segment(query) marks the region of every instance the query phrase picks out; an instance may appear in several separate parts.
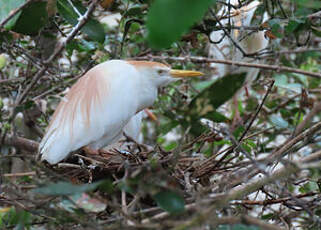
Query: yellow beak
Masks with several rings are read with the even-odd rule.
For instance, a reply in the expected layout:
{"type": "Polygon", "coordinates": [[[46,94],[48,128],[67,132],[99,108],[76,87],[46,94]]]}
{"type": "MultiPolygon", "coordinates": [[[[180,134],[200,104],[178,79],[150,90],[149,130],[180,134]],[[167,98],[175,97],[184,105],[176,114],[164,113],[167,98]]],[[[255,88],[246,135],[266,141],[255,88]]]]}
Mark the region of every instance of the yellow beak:
{"type": "Polygon", "coordinates": [[[176,78],[185,77],[193,77],[202,76],[205,74],[203,73],[198,71],[182,70],[173,69],[169,71],[171,76],[176,78]]]}

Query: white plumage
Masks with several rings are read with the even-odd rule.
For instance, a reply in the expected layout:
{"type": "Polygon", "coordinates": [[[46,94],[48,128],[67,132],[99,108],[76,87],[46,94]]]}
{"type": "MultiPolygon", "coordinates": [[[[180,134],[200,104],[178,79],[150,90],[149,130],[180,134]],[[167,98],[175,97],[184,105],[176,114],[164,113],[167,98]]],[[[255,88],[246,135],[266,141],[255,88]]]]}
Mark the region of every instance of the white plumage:
{"type": "MultiPolygon", "coordinates": [[[[228,36],[224,36],[224,31],[221,30],[217,31],[213,31],[210,35],[211,41],[217,42],[221,40],[221,42],[217,44],[210,44],[209,51],[209,56],[216,59],[249,62],[256,63],[257,61],[252,58],[244,57],[240,50],[233,44],[228,36]]],[[[253,32],[248,35],[248,31],[238,30],[232,30],[230,35],[244,51],[248,54],[257,52],[267,48],[269,40],[264,37],[264,31],[253,32]]],[[[236,10],[231,7],[230,14],[231,12],[230,19],[231,25],[240,27],[245,26],[250,26],[255,11],[260,4],[260,2],[256,0],[236,10]]],[[[247,81],[251,81],[255,79],[259,72],[260,69],[243,67],[235,67],[227,65],[214,63],[210,66],[216,70],[212,77],[221,77],[229,73],[242,72],[247,72],[247,81]]],[[[219,17],[225,16],[225,18],[220,21],[224,27],[229,25],[228,10],[228,6],[224,5],[218,13],[219,17]]],[[[238,6],[239,2],[238,0],[226,0],[226,3],[229,3],[234,6],[238,6]]],[[[267,15],[265,12],[263,19],[263,21],[267,20],[267,15]]]]}
{"type": "Polygon", "coordinates": [[[85,146],[96,150],[115,142],[120,138],[124,131],[131,136],[138,136],[139,130],[142,115],[140,113],[143,109],[152,105],[156,99],[158,87],[166,85],[177,77],[188,76],[198,76],[203,74],[195,71],[171,70],[168,66],[156,62],[112,60],[99,64],[90,70],[74,84],[63,100],[59,103],[44,137],[41,142],[39,148],[39,152],[42,160],[46,160],[51,164],[55,164],[67,157],[69,153],[80,148],[85,146]]]}

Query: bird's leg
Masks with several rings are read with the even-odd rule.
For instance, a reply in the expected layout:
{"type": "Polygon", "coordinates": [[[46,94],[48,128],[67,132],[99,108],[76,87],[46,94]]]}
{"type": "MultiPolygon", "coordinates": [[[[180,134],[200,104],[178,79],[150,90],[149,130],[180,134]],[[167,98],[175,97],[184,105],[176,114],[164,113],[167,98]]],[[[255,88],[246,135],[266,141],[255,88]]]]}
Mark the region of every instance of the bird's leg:
{"type": "Polygon", "coordinates": [[[147,114],[150,119],[156,122],[158,122],[158,120],[155,114],[152,112],[147,108],[145,109],[144,110],[146,114],[147,114]]]}
{"type": "Polygon", "coordinates": [[[243,121],[240,114],[238,107],[238,102],[237,98],[238,98],[236,94],[233,98],[232,108],[234,112],[234,115],[232,121],[231,130],[235,130],[235,129],[240,123],[241,125],[243,121]]]}
{"type": "Polygon", "coordinates": [[[83,147],[82,149],[86,154],[93,155],[99,155],[99,150],[96,150],[91,148],[87,146],[83,147]]]}
{"type": "Polygon", "coordinates": [[[100,155],[107,155],[105,154],[110,155],[111,153],[111,152],[105,149],[99,149],[97,150],[100,155]]]}
{"type": "Polygon", "coordinates": [[[83,147],[82,149],[86,154],[93,155],[101,155],[108,154],[109,156],[110,152],[104,149],[93,149],[87,146],[83,147]]]}
{"type": "Polygon", "coordinates": [[[248,88],[248,85],[246,84],[244,85],[245,93],[246,97],[249,98],[250,96],[248,88]]]}

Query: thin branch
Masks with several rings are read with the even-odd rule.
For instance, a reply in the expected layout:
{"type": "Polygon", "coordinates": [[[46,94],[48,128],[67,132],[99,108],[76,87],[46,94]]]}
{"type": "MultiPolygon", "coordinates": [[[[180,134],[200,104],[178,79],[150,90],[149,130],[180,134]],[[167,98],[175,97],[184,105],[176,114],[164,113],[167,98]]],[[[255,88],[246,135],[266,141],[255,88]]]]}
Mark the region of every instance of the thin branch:
{"type": "Polygon", "coordinates": [[[91,4],[85,14],[81,17],[76,25],[72,30],[64,42],[60,43],[53,53],[48,59],[44,61],[45,66],[43,66],[41,70],[38,71],[29,84],[22,93],[17,99],[14,105],[18,105],[22,103],[27,95],[32,89],[33,87],[43,75],[46,71],[48,69],[49,65],[63,50],[69,41],[71,41],[77,34],[80,30],[86,23],[88,20],[90,15],[94,10],[99,1],[100,0],[93,0],[91,4]]]}
{"type": "Polygon", "coordinates": [[[321,11],[318,11],[318,12],[311,14],[307,16],[309,19],[318,18],[320,19],[321,17],[321,11]]]}
{"type": "Polygon", "coordinates": [[[39,144],[38,142],[28,139],[20,137],[14,136],[12,137],[6,137],[4,140],[4,144],[9,146],[13,146],[17,148],[22,149],[25,151],[32,153],[36,152],[38,148],[39,144]]]}
{"type": "Polygon", "coordinates": [[[271,175],[270,176],[261,178],[253,182],[245,184],[244,186],[234,188],[229,191],[227,195],[223,194],[217,194],[215,200],[213,200],[212,205],[208,208],[198,214],[191,220],[185,223],[174,228],[174,230],[181,230],[189,228],[193,226],[197,226],[205,220],[209,219],[216,218],[216,211],[214,210],[220,209],[228,205],[230,201],[235,200],[241,199],[245,196],[250,194],[256,191],[262,187],[273,182],[280,180],[284,180],[296,173],[304,169],[312,167],[320,167],[320,161],[314,163],[313,165],[308,163],[312,160],[310,158],[315,159],[314,154],[319,159],[321,153],[317,152],[312,154],[308,157],[301,158],[301,159],[295,162],[288,164],[279,170],[278,170],[271,175]]]}
{"type": "Polygon", "coordinates": [[[321,102],[315,102],[315,103],[312,109],[307,115],[303,121],[298,125],[294,133],[294,135],[298,135],[312,120],[315,115],[321,112],[321,102]]]}
{"type": "Polygon", "coordinates": [[[267,98],[267,97],[270,93],[274,84],[274,80],[272,80],[265,95],[264,96],[264,97],[261,103],[258,107],[254,115],[251,119],[248,125],[245,130],[242,134],[240,138],[239,139],[240,144],[247,133],[251,127],[263,106],[267,98]]]}
{"type": "Polygon", "coordinates": [[[276,225],[267,223],[261,220],[250,216],[245,215],[241,215],[239,216],[235,216],[216,218],[214,224],[216,225],[220,225],[224,224],[231,225],[238,224],[253,225],[259,227],[261,228],[259,229],[270,230],[282,230],[286,228],[282,228],[276,225]]]}
{"type": "Polygon", "coordinates": [[[207,58],[196,56],[174,57],[164,56],[160,56],[146,55],[148,56],[140,57],[136,57],[136,60],[148,60],[152,59],[161,60],[173,61],[184,62],[188,61],[196,63],[216,63],[230,65],[241,66],[260,69],[273,70],[279,72],[288,72],[297,73],[312,77],[319,79],[321,79],[321,73],[319,72],[312,72],[306,71],[299,69],[283,66],[273,65],[261,64],[242,62],[233,61],[229,60],[221,60],[217,59],[207,58]]]}
{"type": "MultiPolygon", "coordinates": [[[[279,203],[283,203],[292,200],[292,197],[285,197],[283,198],[274,199],[260,200],[259,201],[253,200],[247,200],[237,201],[232,204],[243,205],[263,205],[263,206],[275,204],[279,203]]],[[[317,195],[319,195],[319,193],[315,192],[308,192],[310,193],[300,194],[293,197],[300,198],[309,197],[317,195]]]]}

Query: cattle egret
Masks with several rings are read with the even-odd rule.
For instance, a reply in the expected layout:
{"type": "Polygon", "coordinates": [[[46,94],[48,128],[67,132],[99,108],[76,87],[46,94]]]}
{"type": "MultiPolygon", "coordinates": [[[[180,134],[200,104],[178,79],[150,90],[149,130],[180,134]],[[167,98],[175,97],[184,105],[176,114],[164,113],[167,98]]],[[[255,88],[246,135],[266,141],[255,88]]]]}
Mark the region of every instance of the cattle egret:
{"type": "MultiPolygon", "coordinates": [[[[216,44],[211,42],[209,49],[209,56],[216,59],[225,60],[229,60],[246,62],[257,63],[257,60],[249,57],[243,57],[243,55],[239,48],[231,41],[231,37],[246,54],[250,54],[258,52],[267,48],[269,40],[264,37],[264,31],[255,31],[249,32],[241,29],[231,30],[230,38],[226,35],[224,31],[213,31],[210,35],[211,41],[220,43],[216,44]]],[[[223,6],[218,13],[219,17],[224,17],[220,21],[223,26],[228,26],[230,22],[234,26],[240,27],[245,26],[250,26],[255,11],[261,3],[256,0],[238,9],[237,8],[239,4],[239,0],[227,0],[225,1],[236,8],[231,7],[230,12],[227,5],[223,6]]],[[[255,79],[259,73],[260,70],[256,68],[238,67],[214,63],[210,65],[216,70],[212,77],[214,78],[221,77],[230,73],[235,73],[246,72],[246,77],[245,86],[246,92],[248,95],[247,89],[247,85],[255,79]]],[[[235,112],[233,119],[233,127],[242,120],[237,108],[238,104],[237,99],[239,92],[233,97],[233,105],[235,112]]],[[[263,17],[263,21],[267,20],[267,14],[265,13],[263,17]]]]}
{"type": "MultiPolygon", "coordinates": [[[[210,39],[215,42],[221,41],[217,44],[210,44],[209,51],[209,56],[216,59],[249,62],[255,62],[257,61],[248,57],[244,57],[240,50],[233,44],[228,36],[224,35],[224,31],[213,31],[210,35],[210,39]]],[[[223,6],[218,13],[219,17],[225,17],[220,21],[223,26],[228,26],[229,22],[234,26],[242,27],[243,26],[250,26],[255,11],[260,4],[260,1],[252,1],[252,2],[238,9],[231,8],[228,12],[228,6],[223,6]],[[230,19],[227,17],[230,12],[230,19]]],[[[243,30],[232,30],[231,37],[243,50],[247,54],[255,53],[267,48],[269,40],[264,37],[264,31],[251,32],[249,33],[243,30]]],[[[242,68],[237,67],[220,64],[213,64],[210,66],[216,68],[216,73],[213,77],[217,75],[220,77],[233,72],[247,72],[247,81],[253,81],[259,73],[259,69],[254,68],[240,67],[242,68]]],[[[227,0],[225,1],[233,6],[236,7],[240,4],[238,0],[227,0]]],[[[267,14],[265,13],[263,17],[263,21],[267,20],[267,14]]]]}
{"type": "Polygon", "coordinates": [[[115,142],[120,138],[124,131],[131,135],[137,136],[137,124],[140,124],[142,110],[152,105],[156,99],[158,88],[166,85],[181,77],[190,77],[203,75],[203,73],[197,71],[179,70],[172,69],[168,66],[157,62],[137,61],[112,60],[100,64],[91,69],[74,84],[60,103],[57,108],[47,129],[46,133],[39,146],[39,153],[41,156],[41,160],[45,160],[51,164],[55,164],[66,158],[70,152],[74,151],[82,147],[86,147],[95,150],[99,149],[115,142]]]}

